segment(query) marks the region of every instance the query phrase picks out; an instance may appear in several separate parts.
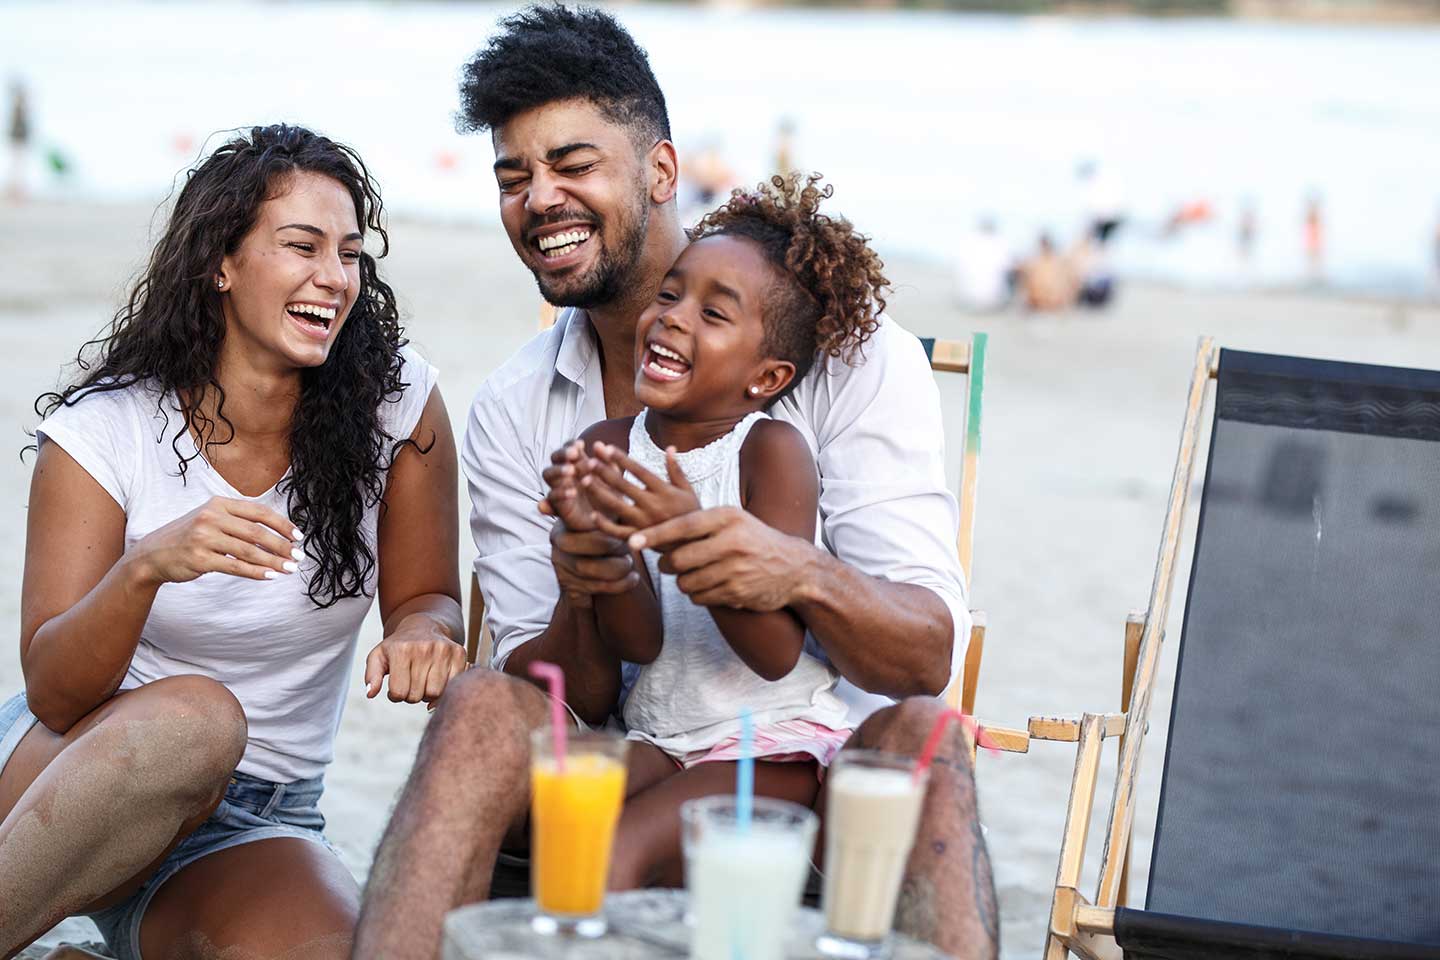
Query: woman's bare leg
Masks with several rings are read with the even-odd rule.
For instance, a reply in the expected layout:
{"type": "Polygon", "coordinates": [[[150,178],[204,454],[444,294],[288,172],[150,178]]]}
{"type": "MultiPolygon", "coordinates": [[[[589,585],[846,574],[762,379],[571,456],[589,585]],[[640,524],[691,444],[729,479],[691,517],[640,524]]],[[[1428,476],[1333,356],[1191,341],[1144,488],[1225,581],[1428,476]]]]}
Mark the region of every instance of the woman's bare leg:
{"type": "Polygon", "coordinates": [[[246,724],[241,706],[222,685],[201,676],[166,678],[111,698],[61,736],[37,723],[21,742],[0,774],[0,956],[10,957],[65,916],[110,905],[131,894],[177,842],[207,818],[219,802],[246,743],[246,724]]]}
{"type": "Polygon", "coordinates": [[[344,865],[323,845],[306,839],[285,837],[254,841],[213,853],[184,868],[161,887],[144,914],[140,936],[143,956],[172,960],[342,960],[349,957],[361,899],[358,886],[344,865]]]}

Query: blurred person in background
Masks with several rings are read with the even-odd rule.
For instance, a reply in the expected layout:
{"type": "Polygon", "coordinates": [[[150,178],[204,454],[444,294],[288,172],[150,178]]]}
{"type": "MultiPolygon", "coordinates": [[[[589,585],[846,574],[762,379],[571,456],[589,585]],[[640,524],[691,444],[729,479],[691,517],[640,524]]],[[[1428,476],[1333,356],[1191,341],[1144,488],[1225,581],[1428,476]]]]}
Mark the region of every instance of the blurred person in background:
{"type": "Polygon", "coordinates": [[[26,170],[29,160],[29,146],[32,134],[32,125],[27,93],[23,81],[17,78],[10,82],[10,104],[7,135],[10,147],[10,163],[9,178],[6,191],[8,197],[15,202],[22,202],[27,197],[26,180],[26,170]]]}
{"type": "Polygon", "coordinates": [[[1437,212],[1436,221],[1432,242],[1433,274],[1437,292],[1440,293],[1440,212],[1437,212]]]}
{"type": "Polygon", "coordinates": [[[1018,270],[1018,293],[1024,306],[1031,311],[1056,311],[1068,309],[1076,303],[1081,286],[1081,280],[1071,259],[1059,253],[1050,234],[1046,232],[1040,235],[1036,252],[1022,262],[1018,270]]]}
{"type": "Polygon", "coordinates": [[[82,350],[79,381],[37,400],[36,456],[29,498],[19,644],[25,687],[0,703],[0,956],[11,956],[67,915],[87,915],[118,960],[287,957],[323,960],[348,956],[359,905],[358,885],[324,837],[320,801],[362,624],[378,593],[384,635],[366,660],[367,695],[414,702],[434,702],[464,665],[459,599],[456,452],[434,368],[406,346],[393,292],[376,271],[388,244],[378,188],[354,151],[302,128],[275,124],[234,137],[189,173],[147,267],[106,333],[82,350]]]}
{"type": "Polygon", "coordinates": [[[1317,192],[1311,194],[1306,203],[1302,229],[1302,242],[1308,278],[1314,283],[1322,282],[1324,272],[1324,257],[1325,247],[1323,201],[1321,195],[1317,192]]]}
{"type": "Polygon", "coordinates": [[[1088,235],[1098,245],[1104,248],[1126,219],[1125,207],[1120,187],[1117,181],[1102,170],[1096,161],[1086,159],[1077,166],[1077,176],[1080,182],[1088,235]]]}
{"type": "Polygon", "coordinates": [[[785,178],[797,170],[795,155],[794,144],[796,125],[794,118],[789,116],[783,116],[778,123],[774,152],[774,174],[785,178]]]}
{"type": "Polygon", "coordinates": [[[1097,309],[1109,305],[1115,293],[1116,280],[1107,247],[1087,235],[1079,241],[1068,256],[1079,285],[1076,294],[1076,303],[1080,306],[1097,309]]]}
{"type": "Polygon", "coordinates": [[[680,183],[681,190],[678,202],[681,209],[681,221],[686,224],[692,224],[714,209],[736,185],[735,173],[726,162],[718,138],[707,138],[701,142],[687,164],[680,183]]]}
{"type": "Polygon", "coordinates": [[[1248,265],[1253,259],[1258,230],[1258,218],[1255,201],[1248,199],[1243,202],[1238,223],[1236,237],[1236,248],[1238,257],[1242,265],[1248,265]]]}
{"type": "Polygon", "coordinates": [[[1014,267],[1014,259],[1009,246],[1001,235],[994,219],[988,216],[981,219],[975,229],[962,233],[955,246],[953,275],[956,302],[964,309],[980,312],[1000,309],[1008,303],[1012,294],[1011,283],[1014,267]]]}

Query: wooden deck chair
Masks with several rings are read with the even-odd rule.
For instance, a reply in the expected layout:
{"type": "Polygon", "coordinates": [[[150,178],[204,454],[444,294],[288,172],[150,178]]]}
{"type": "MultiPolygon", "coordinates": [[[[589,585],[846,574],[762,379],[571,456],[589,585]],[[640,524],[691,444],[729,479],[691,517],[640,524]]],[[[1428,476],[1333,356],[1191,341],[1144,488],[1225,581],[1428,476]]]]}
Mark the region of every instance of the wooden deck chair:
{"type": "Polygon", "coordinates": [[[1149,607],[1127,624],[1127,667],[1134,666],[1122,716],[1083,716],[1044,958],[1192,958],[1196,957],[1377,958],[1440,957],[1440,552],[1440,373],[1214,350],[1206,339],[1197,352],[1149,607]],[[1216,380],[1212,433],[1185,609],[1145,909],[1126,909],[1122,894],[1143,736],[1148,722],[1209,380],[1216,380]],[[1104,738],[1123,735],[1094,902],[1080,892],[1082,864],[1104,738]]]}
{"type": "MultiPolygon", "coordinates": [[[[960,518],[957,551],[968,588],[973,564],[973,542],[981,431],[981,420],[987,335],[979,332],[968,341],[921,339],[933,371],[966,374],[968,379],[960,492],[960,518]]],[[[972,610],[973,624],[961,679],[947,693],[947,702],[973,715],[986,626],[985,613],[972,610]]],[[[488,629],[483,626],[484,602],[476,577],[472,572],[467,623],[467,658],[470,663],[488,664],[490,644],[488,629]]],[[[541,329],[554,323],[554,311],[542,311],[541,329]]],[[[1015,742],[1012,736],[1004,739],[1005,744],[1015,742]]]]}

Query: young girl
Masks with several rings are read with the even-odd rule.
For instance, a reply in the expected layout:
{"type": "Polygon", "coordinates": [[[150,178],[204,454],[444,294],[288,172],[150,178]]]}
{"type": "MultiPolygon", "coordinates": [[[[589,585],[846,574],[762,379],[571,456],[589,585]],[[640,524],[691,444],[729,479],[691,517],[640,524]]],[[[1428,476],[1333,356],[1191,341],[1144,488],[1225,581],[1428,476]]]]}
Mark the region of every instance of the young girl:
{"type": "MultiPolygon", "coordinates": [[[[586,520],[618,538],[698,508],[741,507],[782,532],[814,540],[819,485],[814,460],[800,432],[764,412],[806,374],[816,359],[849,361],[876,327],[876,315],[884,308],[882,262],[847,221],[819,213],[820,202],[832,193],[814,177],[775,180],[752,193],[740,193],[699,223],[636,328],[636,395],[646,408],[636,417],[598,422],[581,436],[592,455],[552,487],[547,503],[559,517],[586,520]]],[[[818,789],[817,766],[826,766],[850,734],[845,705],[832,692],[838,676],[829,665],[804,652],[805,626],[789,609],[763,612],[695,605],[651,551],[644,551],[641,581],[627,593],[594,598],[599,635],[628,663],[642,665],[621,710],[632,744],[629,791],[611,879],[614,889],[644,883],[670,872],[679,859],[678,808],[683,799],[732,790],[742,708],[754,714],[757,791],[811,805],[818,789]]]]}

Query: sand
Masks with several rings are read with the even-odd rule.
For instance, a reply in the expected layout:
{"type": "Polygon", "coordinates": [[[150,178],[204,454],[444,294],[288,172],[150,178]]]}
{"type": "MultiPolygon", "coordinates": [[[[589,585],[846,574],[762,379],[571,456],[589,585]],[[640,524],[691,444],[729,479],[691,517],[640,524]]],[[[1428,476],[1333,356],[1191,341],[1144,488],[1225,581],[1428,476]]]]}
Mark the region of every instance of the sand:
{"type": "MultiPolygon", "coordinates": [[[[940,267],[895,261],[892,316],[916,333],[958,338],[980,329],[991,333],[972,603],[990,616],[988,643],[977,708],[982,718],[1017,727],[1030,715],[1117,710],[1124,615],[1148,598],[1196,337],[1210,333],[1226,346],[1415,366],[1440,366],[1440,307],[1339,299],[1313,294],[1199,293],[1129,285],[1107,314],[970,316],[950,305],[948,274],[940,267]]],[[[148,251],[150,208],[39,205],[0,210],[0,329],[7,351],[5,384],[0,390],[0,434],[13,444],[0,475],[0,567],[0,624],[17,636],[29,465],[17,456],[36,420],[31,404],[85,339],[99,330],[148,251]]],[[[470,226],[401,222],[393,224],[394,255],[381,267],[400,295],[413,342],[441,368],[441,386],[459,435],[468,401],[485,376],[532,334],[539,304],[533,285],[501,234],[470,226]]],[[[980,758],[981,801],[1001,904],[1004,957],[1034,957],[1042,945],[1073,758],[1068,745],[1037,743],[1029,755],[980,758]]],[[[363,875],[426,721],[424,707],[364,700],[359,658],[380,638],[374,615],[362,634],[347,708],[322,804],[330,837],[357,878],[363,875]]],[[[1142,771],[1132,900],[1142,901],[1176,646],[1168,646],[1142,771]]],[[[21,685],[17,643],[0,642],[0,695],[21,685]]],[[[93,939],[89,922],[68,921],[44,941],[93,939]]],[[[964,379],[941,375],[946,409],[960,410],[964,379]]],[[[958,479],[959,416],[947,421],[952,478],[958,479]]],[[[1095,808],[1102,820],[1110,799],[1103,778],[1095,808]]],[[[1170,637],[1179,638],[1180,601],[1172,607],[1170,637]]],[[[1089,847],[1092,862],[1101,848],[1098,828],[1089,847]]],[[[1114,769],[1110,747],[1104,775],[1114,769]]]]}

